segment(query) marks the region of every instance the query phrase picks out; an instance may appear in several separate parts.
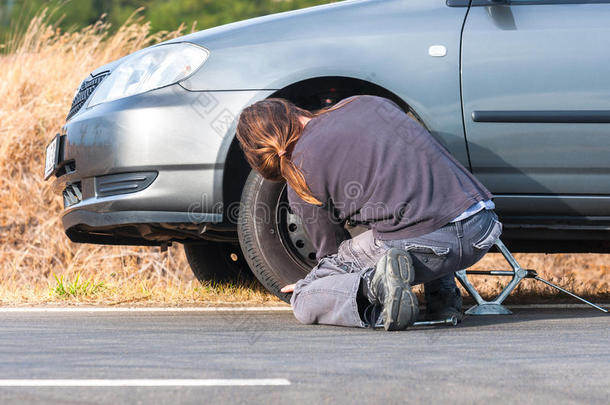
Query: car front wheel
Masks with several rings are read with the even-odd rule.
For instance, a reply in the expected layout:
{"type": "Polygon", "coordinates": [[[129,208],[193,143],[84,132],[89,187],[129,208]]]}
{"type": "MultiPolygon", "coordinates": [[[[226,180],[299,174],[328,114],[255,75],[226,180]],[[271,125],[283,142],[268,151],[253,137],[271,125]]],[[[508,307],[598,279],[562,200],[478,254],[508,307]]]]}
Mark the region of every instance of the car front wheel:
{"type": "Polygon", "coordinates": [[[238,225],[238,234],[241,247],[245,258],[251,270],[264,287],[284,301],[288,302],[291,294],[285,294],[279,291],[283,286],[294,283],[300,279],[304,278],[316,263],[316,256],[315,251],[301,223],[300,218],[292,213],[288,207],[285,183],[273,182],[266,180],[256,172],[252,171],[247,180],[242,194],[238,225]]]}

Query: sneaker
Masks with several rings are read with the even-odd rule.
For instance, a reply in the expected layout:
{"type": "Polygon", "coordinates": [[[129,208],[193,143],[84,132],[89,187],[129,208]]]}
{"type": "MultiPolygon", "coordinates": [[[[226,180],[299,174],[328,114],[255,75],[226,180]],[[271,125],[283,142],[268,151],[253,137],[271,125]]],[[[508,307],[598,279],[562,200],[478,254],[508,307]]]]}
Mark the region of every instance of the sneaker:
{"type": "Polygon", "coordinates": [[[381,306],[381,313],[378,319],[382,320],[385,331],[404,330],[416,320],[418,315],[418,306],[417,299],[410,286],[414,277],[414,272],[410,254],[402,249],[392,248],[378,261],[371,285],[371,292],[373,296],[372,304],[381,306]]]}
{"type": "Polygon", "coordinates": [[[426,320],[436,320],[445,319],[454,316],[461,322],[463,318],[462,305],[462,297],[459,288],[453,289],[444,289],[431,293],[426,292],[425,296],[426,302],[426,320]]]}

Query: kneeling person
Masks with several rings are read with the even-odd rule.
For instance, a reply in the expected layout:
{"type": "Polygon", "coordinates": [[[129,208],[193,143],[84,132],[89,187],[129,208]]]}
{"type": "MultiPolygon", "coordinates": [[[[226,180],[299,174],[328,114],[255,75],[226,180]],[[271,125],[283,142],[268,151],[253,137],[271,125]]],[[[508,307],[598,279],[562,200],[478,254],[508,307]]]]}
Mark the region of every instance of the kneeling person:
{"type": "Polygon", "coordinates": [[[289,204],[294,213],[300,216],[317,252],[318,263],[304,279],[283,288],[282,292],[293,292],[291,303],[296,318],[302,322],[364,327],[383,323],[386,330],[401,330],[412,324],[418,317],[418,305],[410,286],[424,282],[427,316],[433,319],[455,315],[461,317],[461,297],[454,278],[454,272],[472,265],[482,258],[500,235],[502,226],[493,210],[492,194],[416,121],[411,118],[391,100],[379,96],[360,95],[345,98],[334,106],[312,113],[280,98],[271,98],[257,102],[242,111],[237,128],[237,137],[250,165],[266,179],[287,182],[289,204]],[[347,220],[365,224],[371,229],[351,239],[343,226],[347,220]]]}

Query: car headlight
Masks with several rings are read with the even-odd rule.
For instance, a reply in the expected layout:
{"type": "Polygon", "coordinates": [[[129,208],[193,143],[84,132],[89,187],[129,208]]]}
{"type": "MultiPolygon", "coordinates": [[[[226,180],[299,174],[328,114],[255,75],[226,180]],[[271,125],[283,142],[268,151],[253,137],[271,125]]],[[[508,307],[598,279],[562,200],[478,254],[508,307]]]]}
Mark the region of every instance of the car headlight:
{"type": "Polygon", "coordinates": [[[199,68],[205,62],[209,55],[209,51],[199,46],[187,43],[179,43],[156,46],[139,51],[130,56],[116,68],[112,72],[96,89],[88,105],[89,107],[106,102],[130,96],[174,84],[187,78],[199,68]]]}

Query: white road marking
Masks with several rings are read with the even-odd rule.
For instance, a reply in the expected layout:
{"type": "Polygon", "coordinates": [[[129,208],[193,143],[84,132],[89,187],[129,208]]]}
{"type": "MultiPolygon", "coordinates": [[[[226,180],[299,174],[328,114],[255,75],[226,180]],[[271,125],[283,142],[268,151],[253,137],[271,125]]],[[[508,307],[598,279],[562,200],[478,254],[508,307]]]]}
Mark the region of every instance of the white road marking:
{"type": "Polygon", "coordinates": [[[44,313],[97,312],[290,312],[292,309],[288,306],[282,306],[280,307],[149,307],[58,307],[6,307],[0,308],[0,313],[44,313]]]}
{"type": "Polygon", "coordinates": [[[278,378],[273,379],[0,379],[0,387],[170,387],[185,386],[192,387],[215,386],[281,386],[292,385],[288,379],[278,378]]]}

